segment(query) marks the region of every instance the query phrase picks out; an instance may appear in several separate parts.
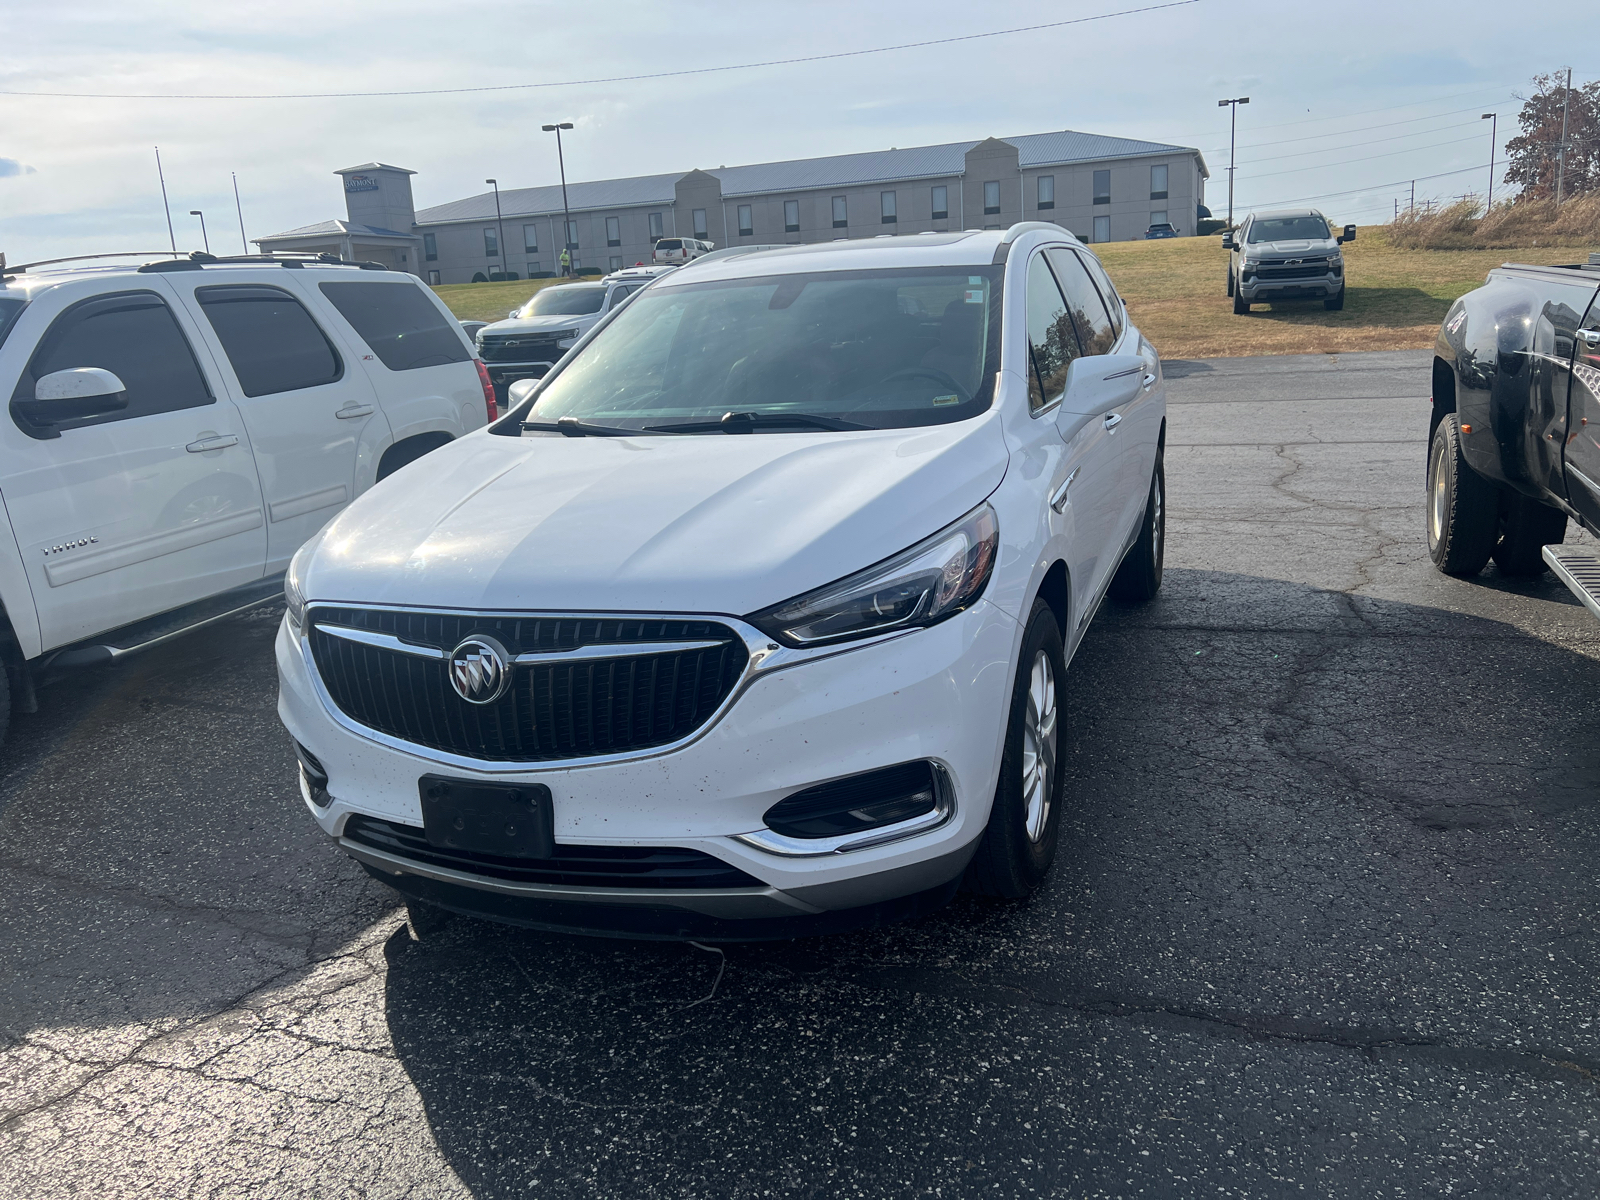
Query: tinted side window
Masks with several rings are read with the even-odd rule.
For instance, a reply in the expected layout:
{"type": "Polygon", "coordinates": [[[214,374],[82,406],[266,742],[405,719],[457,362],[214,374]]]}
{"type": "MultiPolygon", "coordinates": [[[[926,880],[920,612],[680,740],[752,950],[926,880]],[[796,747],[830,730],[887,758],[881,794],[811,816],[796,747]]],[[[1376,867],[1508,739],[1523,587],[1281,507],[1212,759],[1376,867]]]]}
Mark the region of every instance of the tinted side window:
{"type": "Polygon", "coordinates": [[[1120,338],[1126,323],[1122,302],[1103,266],[1094,255],[1081,252],[1076,252],[1098,288],[1109,311],[1116,337],[1120,338]]]}
{"type": "Polygon", "coordinates": [[[1036,411],[1060,398],[1071,361],[1080,355],[1081,349],[1061,293],[1042,255],[1035,255],[1028,267],[1026,321],[1033,368],[1029,386],[1030,409],[1036,411]]]}
{"type": "Polygon", "coordinates": [[[453,327],[415,284],[402,283],[352,282],[324,282],[318,286],[386,367],[395,372],[470,360],[471,355],[458,326],[453,327]]]}
{"type": "Polygon", "coordinates": [[[1105,305],[1080,260],[1069,250],[1052,248],[1045,251],[1068,302],[1085,356],[1109,354],[1116,341],[1116,335],[1105,305]]]}
{"type": "Polygon", "coordinates": [[[332,383],[342,377],[342,365],[335,350],[307,311],[289,293],[270,286],[234,286],[199,287],[195,294],[225,350],[245,396],[254,397],[332,383]]]}
{"type": "Polygon", "coordinates": [[[4,344],[5,339],[16,319],[26,307],[27,301],[13,297],[0,297],[0,345],[4,344]]]}
{"type": "Polygon", "coordinates": [[[65,430],[215,403],[190,345],[165,301],[153,292],[138,291],[98,297],[75,304],[58,316],[43,338],[18,382],[12,399],[32,399],[37,381],[48,373],[76,367],[99,367],[115,373],[123,383],[129,400],[126,408],[113,413],[62,423],[52,428],[65,430]]]}

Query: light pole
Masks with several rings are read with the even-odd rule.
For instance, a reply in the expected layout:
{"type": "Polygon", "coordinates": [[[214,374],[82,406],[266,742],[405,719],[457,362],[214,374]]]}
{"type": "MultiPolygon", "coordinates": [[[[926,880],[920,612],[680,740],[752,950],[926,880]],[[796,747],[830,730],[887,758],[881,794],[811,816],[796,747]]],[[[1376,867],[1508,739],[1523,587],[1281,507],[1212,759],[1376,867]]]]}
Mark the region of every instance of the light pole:
{"type": "Polygon", "coordinates": [[[202,231],[203,242],[206,253],[210,254],[203,213],[201,210],[190,210],[190,214],[199,218],[202,231]]]}
{"type": "Polygon", "coordinates": [[[567,251],[570,265],[572,257],[571,251],[575,248],[571,241],[571,226],[564,169],[564,159],[561,141],[561,130],[570,130],[575,126],[570,122],[543,125],[542,130],[546,132],[555,132],[558,148],[558,161],[562,187],[564,220],[563,225],[563,247],[567,251]]]}
{"type": "Polygon", "coordinates": [[[1491,155],[1486,210],[1486,216],[1488,209],[1492,209],[1492,193],[1494,174],[1497,139],[1497,113],[1484,113],[1480,119],[1491,119],[1491,155]]]}
{"type": "Polygon", "coordinates": [[[1565,154],[1567,148],[1568,112],[1571,90],[1571,69],[1568,67],[1563,95],[1561,140],[1558,150],[1558,164],[1555,199],[1557,208],[1562,204],[1565,154]]]}
{"type": "Polygon", "coordinates": [[[240,201],[236,174],[231,172],[236,201],[236,210],[238,215],[242,249],[243,253],[248,256],[249,252],[242,215],[242,205],[240,201]]]}
{"type": "Polygon", "coordinates": [[[497,243],[502,261],[502,277],[504,281],[509,279],[509,274],[506,256],[500,200],[499,201],[497,179],[490,178],[484,181],[493,186],[494,190],[497,216],[497,243]]]}
{"type": "Polygon", "coordinates": [[[1218,107],[1231,107],[1230,120],[1230,165],[1228,169],[1229,178],[1228,225],[1230,232],[1233,227],[1234,187],[1234,167],[1237,106],[1241,104],[1249,104],[1249,97],[1218,100],[1218,107]]]}

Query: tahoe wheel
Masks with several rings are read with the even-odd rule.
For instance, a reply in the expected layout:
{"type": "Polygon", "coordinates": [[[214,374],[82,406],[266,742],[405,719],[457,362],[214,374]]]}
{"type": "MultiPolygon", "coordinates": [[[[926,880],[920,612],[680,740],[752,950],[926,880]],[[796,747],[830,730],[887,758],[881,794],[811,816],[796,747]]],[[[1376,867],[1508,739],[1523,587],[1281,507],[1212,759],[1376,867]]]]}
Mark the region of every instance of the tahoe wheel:
{"type": "Polygon", "coordinates": [[[1339,311],[1343,309],[1345,298],[1345,287],[1341,286],[1340,290],[1335,294],[1324,298],[1324,308],[1329,311],[1339,311]]]}
{"type": "Polygon", "coordinates": [[[1164,457],[1158,453],[1139,535],[1117,570],[1109,587],[1109,594],[1116,600],[1139,603],[1152,600],[1161,587],[1164,558],[1164,457]]]}
{"type": "Polygon", "coordinates": [[[1064,674],[1063,646],[1055,616],[1043,598],[1035,600],[1026,626],[1012,694],[998,783],[987,827],[966,875],[969,888],[979,893],[1009,898],[1025,898],[1039,886],[1052,864],[1057,848],[1063,788],[1060,766],[1063,726],[1061,684],[1064,674]]]}
{"type": "Polygon", "coordinates": [[[1227,278],[1227,296],[1232,297],[1235,293],[1235,276],[1230,268],[1227,278]]]}
{"type": "Polygon", "coordinates": [[[1233,292],[1233,312],[1237,315],[1247,314],[1250,310],[1251,304],[1244,299],[1239,289],[1236,287],[1233,292]]]}
{"type": "Polygon", "coordinates": [[[1499,524],[1499,537],[1492,551],[1493,560],[1502,572],[1509,575],[1534,577],[1543,574],[1548,568],[1542,556],[1543,545],[1560,544],[1564,539],[1567,522],[1566,514],[1522,494],[1506,490],[1503,494],[1499,524]]]}
{"type": "Polygon", "coordinates": [[[1499,499],[1497,486],[1476,473],[1466,462],[1462,453],[1457,414],[1446,414],[1435,429],[1428,457],[1427,490],[1428,496],[1427,535],[1430,557],[1440,572],[1461,577],[1479,574],[1496,546],[1499,530],[1499,499]]]}

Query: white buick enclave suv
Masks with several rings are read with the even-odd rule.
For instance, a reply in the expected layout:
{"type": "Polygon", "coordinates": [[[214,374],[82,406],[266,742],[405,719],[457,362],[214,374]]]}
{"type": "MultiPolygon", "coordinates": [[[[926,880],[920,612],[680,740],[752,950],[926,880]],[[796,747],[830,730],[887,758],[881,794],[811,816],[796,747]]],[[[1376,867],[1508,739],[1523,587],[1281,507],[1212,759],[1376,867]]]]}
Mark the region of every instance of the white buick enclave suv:
{"type": "Polygon", "coordinates": [[[1160,366],[1093,255],[1058,226],[1027,222],[1007,230],[814,245],[736,255],[658,280],[596,326],[546,378],[517,385],[508,417],[433,454],[428,473],[381,485],[352,505],[296,557],[287,580],[288,612],[278,640],[281,716],[298,746],[302,796],[324,832],[406,899],[415,931],[433,926],[449,910],[546,928],[629,935],[733,939],[775,937],[913,915],[944,903],[960,885],[1015,898],[1038,886],[1055,854],[1062,809],[1062,682],[1067,665],[1104,595],[1149,600],[1162,581],[1165,400],[1160,366]]]}

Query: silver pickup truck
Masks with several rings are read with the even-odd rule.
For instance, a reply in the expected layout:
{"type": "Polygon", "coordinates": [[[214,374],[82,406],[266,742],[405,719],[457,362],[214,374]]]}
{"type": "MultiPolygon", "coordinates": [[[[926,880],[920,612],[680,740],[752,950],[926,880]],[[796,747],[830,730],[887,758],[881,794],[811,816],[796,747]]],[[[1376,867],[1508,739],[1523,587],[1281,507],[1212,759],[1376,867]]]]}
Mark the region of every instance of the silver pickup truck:
{"type": "Polygon", "coordinates": [[[1321,298],[1327,311],[1343,309],[1345,296],[1345,267],[1341,246],[1355,239],[1356,226],[1347,224],[1339,235],[1334,234],[1324,216],[1316,209],[1305,208],[1253,213],[1246,217],[1236,232],[1223,234],[1222,247],[1230,251],[1227,284],[1235,315],[1248,313],[1252,303],[1291,298],[1321,298]]]}

